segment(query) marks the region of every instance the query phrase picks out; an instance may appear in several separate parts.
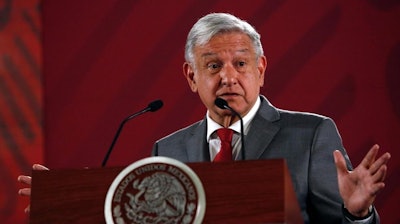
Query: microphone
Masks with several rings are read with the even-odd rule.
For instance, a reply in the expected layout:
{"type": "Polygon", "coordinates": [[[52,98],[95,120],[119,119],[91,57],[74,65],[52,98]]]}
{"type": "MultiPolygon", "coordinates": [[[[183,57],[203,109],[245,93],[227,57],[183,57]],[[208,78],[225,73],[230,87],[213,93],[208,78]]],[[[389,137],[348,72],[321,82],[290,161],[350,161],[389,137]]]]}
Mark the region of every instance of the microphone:
{"type": "Polygon", "coordinates": [[[243,160],[245,160],[245,150],[244,137],[244,133],[243,120],[240,114],[235,111],[234,109],[229,106],[227,101],[221,98],[216,98],[215,102],[214,102],[216,106],[217,106],[222,109],[226,109],[231,111],[234,115],[238,116],[240,120],[241,136],[241,155],[243,160]]]}
{"type": "Polygon", "coordinates": [[[102,163],[102,167],[106,167],[105,166],[113,148],[123,127],[126,122],[142,114],[151,111],[149,112],[154,112],[158,110],[163,106],[163,102],[160,100],[156,100],[152,102],[151,102],[147,107],[140,111],[131,115],[123,120],[120,125],[113,140],[105,157],[102,163]]]}

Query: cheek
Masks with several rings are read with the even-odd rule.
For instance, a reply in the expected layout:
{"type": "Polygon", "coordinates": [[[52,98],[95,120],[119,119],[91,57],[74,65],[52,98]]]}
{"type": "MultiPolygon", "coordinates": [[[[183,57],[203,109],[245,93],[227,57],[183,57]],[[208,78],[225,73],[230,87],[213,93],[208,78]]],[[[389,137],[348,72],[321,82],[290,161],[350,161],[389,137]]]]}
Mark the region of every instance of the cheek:
{"type": "Polygon", "coordinates": [[[246,93],[246,95],[248,95],[252,97],[254,95],[258,95],[258,94],[263,83],[263,79],[262,81],[258,76],[252,76],[252,77],[246,80],[241,83],[243,89],[245,89],[246,93]]]}
{"type": "Polygon", "coordinates": [[[254,87],[256,86],[258,87],[262,87],[264,83],[263,75],[262,75],[257,71],[256,70],[253,74],[255,75],[252,76],[252,80],[251,81],[254,87]]]}
{"type": "Polygon", "coordinates": [[[198,88],[198,93],[202,101],[206,106],[209,110],[214,104],[214,102],[216,95],[216,93],[218,89],[218,82],[212,79],[206,79],[202,80],[198,80],[201,82],[197,84],[198,88]]]}
{"type": "Polygon", "coordinates": [[[217,89],[218,89],[219,83],[219,79],[216,77],[204,77],[206,78],[199,79],[197,84],[199,88],[202,92],[207,91],[208,94],[211,93],[217,89]]]}

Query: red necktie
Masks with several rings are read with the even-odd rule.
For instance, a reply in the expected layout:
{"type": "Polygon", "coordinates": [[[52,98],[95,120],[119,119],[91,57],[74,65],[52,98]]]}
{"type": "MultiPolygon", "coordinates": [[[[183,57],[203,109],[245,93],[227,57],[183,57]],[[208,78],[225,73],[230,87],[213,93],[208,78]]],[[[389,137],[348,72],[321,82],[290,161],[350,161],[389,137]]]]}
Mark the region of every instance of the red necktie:
{"type": "Polygon", "coordinates": [[[226,128],[221,128],[217,130],[217,134],[221,141],[221,146],[220,150],[217,154],[213,161],[215,162],[228,161],[232,161],[232,150],[231,141],[232,143],[233,130],[226,128]]]}

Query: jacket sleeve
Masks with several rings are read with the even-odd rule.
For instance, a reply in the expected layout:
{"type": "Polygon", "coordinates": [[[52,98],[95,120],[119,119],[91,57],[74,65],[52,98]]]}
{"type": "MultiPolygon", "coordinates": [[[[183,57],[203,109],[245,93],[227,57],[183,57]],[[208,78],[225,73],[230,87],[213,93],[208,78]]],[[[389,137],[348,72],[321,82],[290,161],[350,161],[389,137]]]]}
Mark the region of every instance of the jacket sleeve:
{"type": "MultiPolygon", "coordinates": [[[[349,158],[343,146],[341,137],[334,122],[329,118],[325,118],[320,122],[315,131],[311,151],[309,171],[309,185],[308,204],[307,208],[310,220],[310,223],[361,223],[359,222],[353,222],[345,216],[342,207],[343,201],[339,192],[337,177],[337,173],[333,157],[334,150],[338,149],[345,157],[348,169],[352,171],[352,166],[349,158]]],[[[372,216],[374,216],[365,223],[379,223],[379,217],[375,209],[372,216]]]]}

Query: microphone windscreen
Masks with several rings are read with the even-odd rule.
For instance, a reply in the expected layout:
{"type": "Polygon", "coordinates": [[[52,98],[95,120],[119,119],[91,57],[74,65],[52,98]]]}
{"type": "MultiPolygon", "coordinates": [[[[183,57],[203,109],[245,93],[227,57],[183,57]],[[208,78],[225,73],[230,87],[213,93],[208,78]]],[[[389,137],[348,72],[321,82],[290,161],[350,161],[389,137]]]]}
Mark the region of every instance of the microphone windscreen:
{"type": "Polygon", "coordinates": [[[216,98],[215,102],[214,102],[216,106],[217,106],[222,109],[227,109],[228,107],[227,108],[228,104],[227,101],[223,100],[225,99],[220,98],[216,98]]]}
{"type": "Polygon", "coordinates": [[[162,100],[156,100],[152,102],[148,105],[149,111],[153,112],[159,110],[163,105],[163,104],[162,100]]]}

